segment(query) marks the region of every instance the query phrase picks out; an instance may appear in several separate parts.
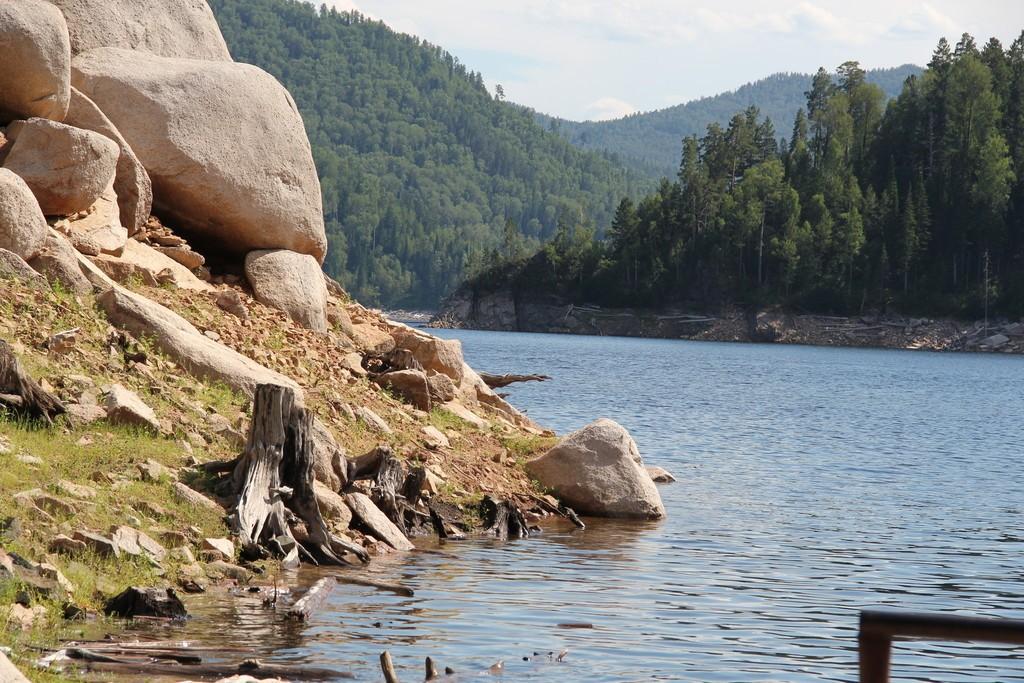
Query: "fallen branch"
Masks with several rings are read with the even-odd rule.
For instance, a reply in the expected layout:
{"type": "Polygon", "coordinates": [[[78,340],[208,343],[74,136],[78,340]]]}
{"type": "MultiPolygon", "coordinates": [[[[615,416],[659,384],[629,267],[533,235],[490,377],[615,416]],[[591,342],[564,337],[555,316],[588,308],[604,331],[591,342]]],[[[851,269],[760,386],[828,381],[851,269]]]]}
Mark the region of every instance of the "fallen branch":
{"type": "Polygon", "coordinates": [[[167,676],[175,679],[188,678],[202,679],[246,675],[261,679],[268,678],[276,678],[298,681],[327,681],[339,679],[355,679],[353,673],[300,665],[265,664],[255,660],[248,660],[240,664],[216,664],[212,663],[192,665],[154,663],[150,660],[138,661],[97,662],[93,661],[85,663],[85,670],[131,675],[134,680],[142,680],[157,676],[167,676]]]}
{"type": "Polygon", "coordinates": [[[488,387],[492,389],[502,388],[510,385],[514,383],[527,382],[542,382],[551,380],[551,376],[535,374],[509,374],[497,375],[488,373],[480,372],[479,375],[488,387]]]}
{"type": "Polygon", "coordinates": [[[389,583],[358,577],[341,574],[335,576],[336,582],[341,583],[376,588],[380,590],[391,592],[408,597],[414,596],[414,590],[410,588],[396,584],[389,583]]]}

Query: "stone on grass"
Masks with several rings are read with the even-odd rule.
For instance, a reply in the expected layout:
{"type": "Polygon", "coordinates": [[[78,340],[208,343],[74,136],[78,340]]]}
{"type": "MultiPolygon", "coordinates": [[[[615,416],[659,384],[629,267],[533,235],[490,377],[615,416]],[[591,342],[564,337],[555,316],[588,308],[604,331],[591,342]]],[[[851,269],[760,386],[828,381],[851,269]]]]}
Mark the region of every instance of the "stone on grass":
{"type": "Polygon", "coordinates": [[[105,403],[108,420],[113,424],[133,426],[157,432],[161,431],[161,425],[153,410],[147,405],[133,392],[119,384],[114,384],[107,395],[105,403]]]}
{"type": "Polygon", "coordinates": [[[194,508],[200,508],[218,512],[223,512],[223,508],[217,503],[210,498],[195,490],[181,482],[174,482],[173,487],[176,497],[194,508]]]}
{"type": "Polygon", "coordinates": [[[421,430],[425,437],[424,442],[427,447],[433,450],[437,450],[443,448],[451,448],[449,439],[439,430],[435,427],[430,425],[425,427],[421,430]]]}
{"type": "Polygon", "coordinates": [[[120,551],[118,547],[110,538],[91,532],[83,530],[78,530],[73,533],[72,538],[83,543],[90,549],[100,555],[106,557],[120,558],[120,551]]]}
{"type": "Polygon", "coordinates": [[[389,435],[393,433],[392,429],[382,418],[369,408],[364,406],[360,406],[355,409],[356,416],[368,427],[373,431],[382,434],[389,435]]]}
{"type": "Polygon", "coordinates": [[[429,387],[426,374],[419,370],[396,370],[376,376],[373,380],[383,387],[395,392],[406,401],[422,411],[430,411],[432,405],[429,387]]]}

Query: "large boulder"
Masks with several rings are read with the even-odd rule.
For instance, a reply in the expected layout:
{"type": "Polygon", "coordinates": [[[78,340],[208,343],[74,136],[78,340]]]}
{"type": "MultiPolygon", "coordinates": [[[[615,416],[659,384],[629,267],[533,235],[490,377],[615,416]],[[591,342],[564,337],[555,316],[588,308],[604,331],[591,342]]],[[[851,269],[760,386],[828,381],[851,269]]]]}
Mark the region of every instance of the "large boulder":
{"type": "Polygon", "coordinates": [[[543,456],[526,463],[527,472],[543,486],[551,489],[565,504],[581,514],[609,517],[656,519],[665,518],[665,510],[657,489],[644,467],[635,442],[626,429],[612,420],[601,419],[567,436],[543,456]]]}
{"type": "Polygon", "coordinates": [[[83,256],[79,263],[95,285],[108,289],[97,297],[97,301],[111,323],[137,336],[152,338],[159,349],[170,356],[188,372],[200,377],[221,382],[251,398],[259,384],[278,384],[293,389],[299,402],[303,400],[302,389],[293,380],[267,368],[202,334],[190,323],[165,307],[118,286],[101,273],[83,256]]]}
{"type": "Polygon", "coordinates": [[[50,230],[41,250],[29,263],[32,268],[45,276],[51,284],[58,283],[67,291],[81,295],[90,293],[92,289],[90,282],[84,275],[79,266],[75,249],[66,238],[55,231],[50,230]]]}
{"type": "Polygon", "coordinates": [[[21,177],[9,170],[0,168],[0,248],[10,251],[25,259],[31,259],[40,251],[46,239],[48,232],[46,221],[37,201],[28,186],[21,177]]]}
{"type": "Polygon", "coordinates": [[[115,142],[100,134],[41,118],[32,118],[25,121],[16,121],[7,128],[7,136],[13,143],[4,161],[4,167],[19,175],[26,183],[35,195],[44,214],[64,216],[89,209],[112,183],[120,150],[115,142]]]}
{"type": "Polygon", "coordinates": [[[146,168],[153,184],[155,212],[190,235],[192,243],[238,255],[261,249],[284,249],[310,255],[322,263],[326,246],[319,182],[301,116],[287,91],[269,74],[253,66],[233,63],[164,58],[123,49],[102,48],[78,56],[73,62],[73,84],[108,116],[146,168]]]}
{"type": "Polygon", "coordinates": [[[391,333],[397,348],[408,349],[427,373],[439,373],[448,376],[456,384],[462,383],[464,372],[464,363],[461,342],[453,339],[448,340],[435,337],[402,324],[392,324],[391,333]]]}
{"type": "Polygon", "coordinates": [[[92,101],[76,89],[72,88],[69,107],[65,121],[68,125],[98,133],[114,141],[120,147],[120,154],[117,162],[113,188],[117,196],[120,222],[128,231],[130,235],[136,233],[146,223],[152,208],[152,187],[149,175],[127,142],[113,124],[92,101]]]}
{"type": "Polygon", "coordinates": [[[264,250],[250,252],[245,259],[245,272],[256,299],[265,305],[284,311],[294,320],[305,327],[320,332],[327,332],[326,306],[327,290],[322,271],[317,261],[311,256],[284,250],[264,250]]]}
{"type": "Polygon", "coordinates": [[[60,121],[64,119],[69,105],[71,57],[67,25],[60,11],[48,3],[41,0],[0,1],[0,125],[19,118],[42,117],[60,121]]]}
{"type": "Polygon", "coordinates": [[[117,47],[141,51],[163,56],[225,61],[232,60],[212,11],[205,0],[49,0],[64,12],[70,32],[71,52],[75,54],[102,47],[117,47]]]}

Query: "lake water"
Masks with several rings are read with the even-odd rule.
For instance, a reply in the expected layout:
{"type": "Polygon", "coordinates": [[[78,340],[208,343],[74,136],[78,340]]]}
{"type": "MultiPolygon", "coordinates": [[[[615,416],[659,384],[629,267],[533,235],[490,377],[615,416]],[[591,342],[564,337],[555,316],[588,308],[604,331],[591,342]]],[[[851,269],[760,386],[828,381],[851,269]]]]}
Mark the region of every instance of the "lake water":
{"type": "MultiPolygon", "coordinates": [[[[400,561],[375,561],[369,572],[416,588],[412,599],[355,587],[337,586],[327,608],[305,627],[275,621],[253,601],[223,601],[186,628],[194,636],[215,627],[219,635],[279,660],[313,662],[354,671],[361,680],[381,680],[376,655],[390,649],[403,680],[421,680],[425,655],[462,673],[460,680],[623,681],[856,681],[856,619],[861,608],[886,607],[1023,618],[1024,605],[1024,358],[991,356],[453,331],[441,333],[462,339],[469,364],[491,372],[539,372],[554,376],[553,382],[512,387],[511,400],[539,422],[564,433],[606,415],[630,429],[646,462],[671,469],[680,481],[660,489],[670,516],[664,522],[635,524],[593,521],[583,533],[560,525],[533,539],[503,543],[479,540],[445,545],[400,561]],[[593,624],[589,629],[562,628],[568,621],[593,624]],[[501,659],[503,672],[487,671],[501,659]]],[[[931,643],[896,644],[893,679],[920,681],[1024,681],[1024,648],[931,643]]]]}

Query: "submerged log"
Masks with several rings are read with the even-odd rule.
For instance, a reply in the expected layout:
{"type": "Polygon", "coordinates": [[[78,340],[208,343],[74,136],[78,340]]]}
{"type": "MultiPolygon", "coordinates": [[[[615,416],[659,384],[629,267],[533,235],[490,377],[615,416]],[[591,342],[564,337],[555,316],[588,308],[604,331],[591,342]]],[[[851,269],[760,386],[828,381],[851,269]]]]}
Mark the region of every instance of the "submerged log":
{"type": "Polygon", "coordinates": [[[353,673],[302,665],[268,664],[255,660],[248,660],[239,664],[220,664],[208,663],[192,665],[160,663],[154,663],[148,660],[140,661],[91,662],[85,663],[85,670],[131,675],[133,680],[146,680],[154,676],[163,676],[179,679],[183,677],[197,679],[209,679],[234,676],[249,676],[260,679],[272,679],[276,678],[295,681],[329,681],[339,679],[355,679],[353,673]]]}
{"type": "Polygon", "coordinates": [[[0,339],[0,393],[4,398],[0,399],[0,403],[18,412],[26,414],[33,419],[41,419],[51,426],[54,418],[66,412],[64,406],[57,397],[46,391],[25,372],[9,344],[0,339]]]}
{"type": "Polygon", "coordinates": [[[380,590],[392,592],[403,596],[410,597],[414,597],[414,590],[410,588],[396,584],[384,582],[348,575],[341,574],[334,577],[338,583],[356,585],[375,588],[380,590]]]}
{"type": "Polygon", "coordinates": [[[551,376],[536,374],[508,374],[498,375],[481,372],[477,373],[489,388],[494,389],[506,387],[514,383],[529,382],[542,382],[551,380],[551,376]]]}
{"type": "Polygon", "coordinates": [[[288,618],[307,622],[330,593],[336,582],[328,578],[322,578],[315,583],[307,592],[303,597],[296,601],[288,611],[288,618]]]}
{"type": "Polygon", "coordinates": [[[233,480],[238,496],[238,504],[231,518],[232,528],[239,538],[245,555],[252,558],[266,557],[268,553],[280,558],[285,567],[297,567],[300,555],[315,564],[348,565],[340,556],[347,552],[354,553],[362,560],[367,557],[330,533],[320,512],[313,490],[313,415],[296,404],[294,390],[285,386],[265,384],[257,387],[254,400],[252,425],[245,451],[236,464],[233,480]],[[304,528],[301,544],[297,541],[289,523],[296,516],[304,528]]]}

